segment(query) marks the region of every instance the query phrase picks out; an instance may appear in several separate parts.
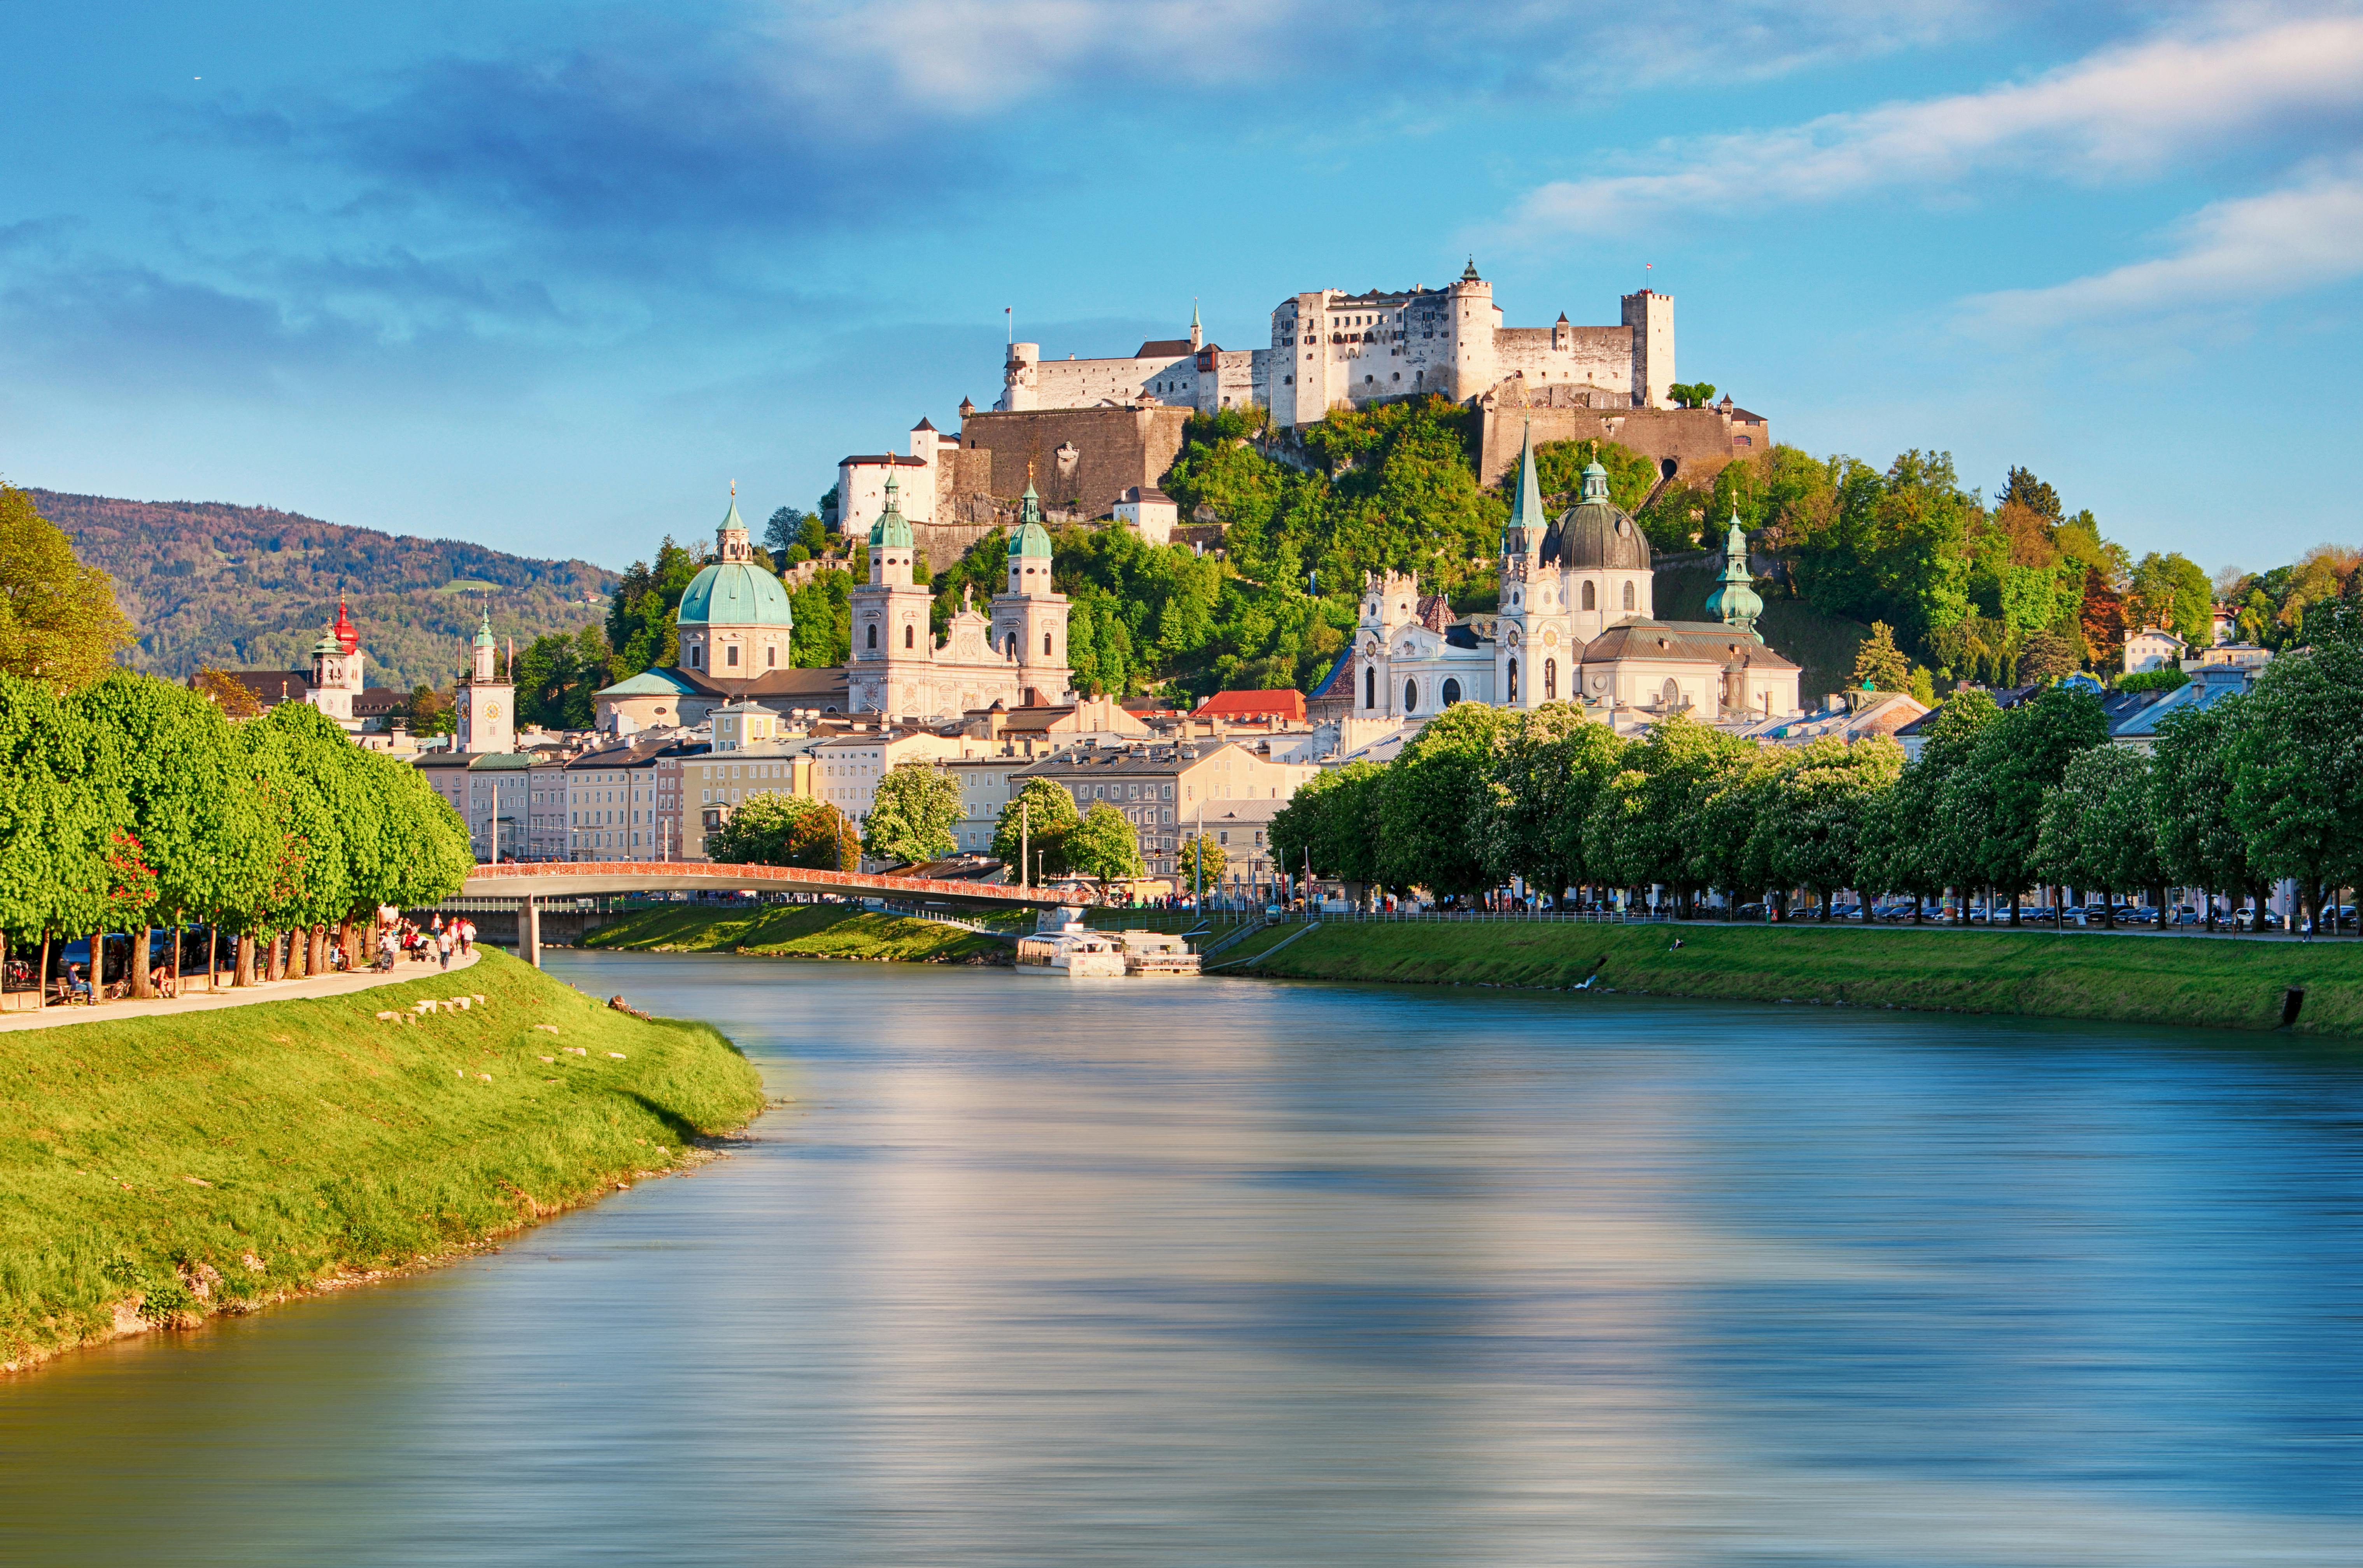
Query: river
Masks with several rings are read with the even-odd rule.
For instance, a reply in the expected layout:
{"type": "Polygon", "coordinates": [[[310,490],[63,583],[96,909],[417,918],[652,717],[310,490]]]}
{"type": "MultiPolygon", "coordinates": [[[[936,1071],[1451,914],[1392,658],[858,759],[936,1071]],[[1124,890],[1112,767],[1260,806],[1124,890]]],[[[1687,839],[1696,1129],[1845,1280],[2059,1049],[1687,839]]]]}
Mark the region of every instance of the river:
{"type": "Polygon", "coordinates": [[[0,1560],[11,1564],[2354,1564],[2363,1545],[2363,1071],[2357,1058],[2242,1037],[1950,1017],[1463,989],[1036,980],[999,971],[559,953],[551,967],[590,991],[717,1022],[788,1097],[728,1158],[684,1178],[650,1181],[451,1269],[81,1354],[0,1386],[0,1560]]]}

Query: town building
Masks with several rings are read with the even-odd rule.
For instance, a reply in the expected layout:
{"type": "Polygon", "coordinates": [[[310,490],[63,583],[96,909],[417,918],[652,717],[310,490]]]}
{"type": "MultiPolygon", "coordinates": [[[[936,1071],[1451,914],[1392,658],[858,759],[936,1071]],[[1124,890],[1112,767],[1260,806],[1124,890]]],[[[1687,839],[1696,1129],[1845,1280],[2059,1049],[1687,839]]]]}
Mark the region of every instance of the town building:
{"type": "Polygon", "coordinates": [[[572,861],[663,861],[682,859],[680,759],[706,751],[705,744],[677,731],[656,734],[627,736],[579,754],[563,766],[570,845],[566,858],[572,861]]]}
{"type": "Polygon", "coordinates": [[[2270,661],[2273,656],[2270,650],[2251,643],[2219,643],[2198,650],[2195,658],[2186,657],[2186,668],[2201,667],[2227,667],[2252,669],[2260,668],[2270,661]]]}
{"type": "Polygon", "coordinates": [[[1160,547],[1167,545],[1179,520],[1179,504],[1159,488],[1137,485],[1128,487],[1115,504],[1112,514],[1115,522],[1131,529],[1148,543],[1160,547]]]}
{"type": "MultiPolygon", "coordinates": [[[[335,620],[312,648],[309,667],[301,669],[246,668],[216,672],[244,687],[264,712],[284,701],[304,701],[316,707],[363,745],[378,750],[397,749],[394,730],[396,714],[406,705],[407,693],[393,688],[366,688],[362,682],[365,659],[344,598],[340,592],[335,620]]],[[[185,683],[194,690],[199,684],[194,676],[185,683]]]]}
{"type": "Polygon", "coordinates": [[[497,669],[499,647],[490,626],[488,610],[472,642],[471,672],[455,691],[457,726],[455,750],[467,755],[506,755],[516,751],[514,683],[497,669]]]}
{"type": "Polygon", "coordinates": [[[2182,638],[2170,631],[2152,626],[2126,633],[2123,651],[2123,668],[2125,673],[2131,674],[2180,666],[2188,646],[2182,638]]]}
{"type": "Polygon", "coordinates": [[[1149,742],[1112,747],[1087,745],[1067,748],[1012,772],[1008,787],[1014,794],[1031,778],[1047,778],[1074,797],[1080,813],[1104,801],[1123,812],[1134,825],[1143,862],[1150,877],[1172,878],[1183,839],[1200,830],[1198,824],[1255,801],[1277,810],[1319,768],[1313,762],[1276,762],[1266,752],[1230,742],[1149,742]]]}
{"type": "Polygon", "coordinates": [[[1726,538],[1725,571],[1705,606],[1714,621],[1657,620],[1650,545],[1631,516],[1610,502],[1606,471],[1596,461],[1583,469],[1580,500],[1555,520],[1545,513],[1528,441],[1500,546],[1500,608],[1494,614],[1455,620],[1441,595],[1420,595],[1415,580],[1397,572],[1369,576],[1353,646],[1315,693],[1325,714],[1337,708],[1337,686],[1345,676],[1350,719],[1422,722],[1465,700],[1522,710],[1554,701],[1579,701],[1605,714],[1636,709],[1658,717],[1681,711],[1711,723],[1758,723],[1799,712],[1799,668],[1767,646],[1754,625],[1763,607],[1753,589],[1746,535],[1735,516],[1726,538]]]}

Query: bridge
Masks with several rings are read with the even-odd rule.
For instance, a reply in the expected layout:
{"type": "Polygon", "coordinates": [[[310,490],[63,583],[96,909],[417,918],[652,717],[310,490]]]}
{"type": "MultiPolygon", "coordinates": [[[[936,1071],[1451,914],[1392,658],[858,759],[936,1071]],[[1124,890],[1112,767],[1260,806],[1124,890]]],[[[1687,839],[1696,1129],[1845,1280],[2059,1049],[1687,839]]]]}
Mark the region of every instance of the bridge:
{"type": "Polygon", "coordinates": [[[540,900],[648,892],[774,891],[824,893],[949,908],[990,909],[1050,909],[1072,901],[1071,896],[1034,889],[975,882],[765,866],[680,862],[540,862],[479,866],[468,876],[460,897],[516,900],[519,911],[518,955],[538,966],[540,900]]]}

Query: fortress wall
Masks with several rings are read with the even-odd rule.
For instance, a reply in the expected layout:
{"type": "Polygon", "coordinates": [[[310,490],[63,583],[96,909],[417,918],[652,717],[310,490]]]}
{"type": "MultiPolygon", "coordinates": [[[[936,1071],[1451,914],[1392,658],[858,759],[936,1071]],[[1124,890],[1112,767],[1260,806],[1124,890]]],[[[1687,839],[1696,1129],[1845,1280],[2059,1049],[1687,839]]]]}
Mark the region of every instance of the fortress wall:
{"type": "MultiPolygon", "coordinates": [[[[1484,399],[1480,473],[1485,483],[1502,480],[1516,462],[1529,420],[1535,442],[1593,439],[1613,441],[1659,462],[1675,459],[1679,479],[1703,481],[1734,459],[1769,447],[1769,425],[1748,425],[1755,447],[1745,450],[1735,447],[1733,422],[1720,409],[1589,409],[1546,399],[1539,392],[1524,399],[1511,383],[1484,399]]],[[[1577,389],[1552,389],[1574,393],[1577,389]]]]}
{"type": "Polygon", "coordinates": [[[1180,451],[1183,427],[1194,411],[1187,407],[1156,406],[1142,408],[1049,409],[1011,412],[980,412],[970,415],[961,431],[963,447],[989,457],[989,472],[982,489],[1005,501],[1019,496],[1028,482],[1028,463],[1032,464],[1033,482],[1046,507],[1063,507],[1075,500],[1090,516],[1106,515],[1127,487],[1156,487],[1180,451]],[[1062,458],[1061,447],[1073,449],[1062,458]]]}
{"type": "Polygon", "coordinates": [[[1504,379],[1523,371],[1530,383],[1586,385],[1622,393],[1628,403],[1634,371],[1632,334],[1625,327],[1570,327],[1568,332],[1566,348],[1553,348],[1554,331],[1549,328],[1501,329],[1495,333],[1495,374],[1504,379]]]}

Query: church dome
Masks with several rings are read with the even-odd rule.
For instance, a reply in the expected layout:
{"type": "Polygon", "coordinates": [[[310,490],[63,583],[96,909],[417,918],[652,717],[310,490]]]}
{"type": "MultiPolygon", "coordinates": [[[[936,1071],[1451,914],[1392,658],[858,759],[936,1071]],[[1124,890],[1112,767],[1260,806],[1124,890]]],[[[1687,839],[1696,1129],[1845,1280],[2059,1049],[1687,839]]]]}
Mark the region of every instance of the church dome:
{"type": "Polygon", "coordinates": [[[1596,460],[1583,469],[1581,499],[1559,517],[1553,533],[1559,545],[1557,564],[1565,569],[1649,570],[1652,556],[1646,537],[1630,515],[1609,501],[1606,471],[1596,460]]]}
{"type": "Polygon", "coordinates": [[[1019,521],[1012,527],[1008,553],[1014,557],[1048,559],[1052,554],[1051,540],[1042,523],[1038,498],[1030,480],[1021,500],[1019,521]]]}
{"type": "Polygon", "coordinates": [[[786,591],[778,579],[743,557],[746,529],[738,513],[734,498],[720,531],[723,558],[701,569],[684,592],[678,610],[678,625],[793,626],[793,617],[786,591]]]}

